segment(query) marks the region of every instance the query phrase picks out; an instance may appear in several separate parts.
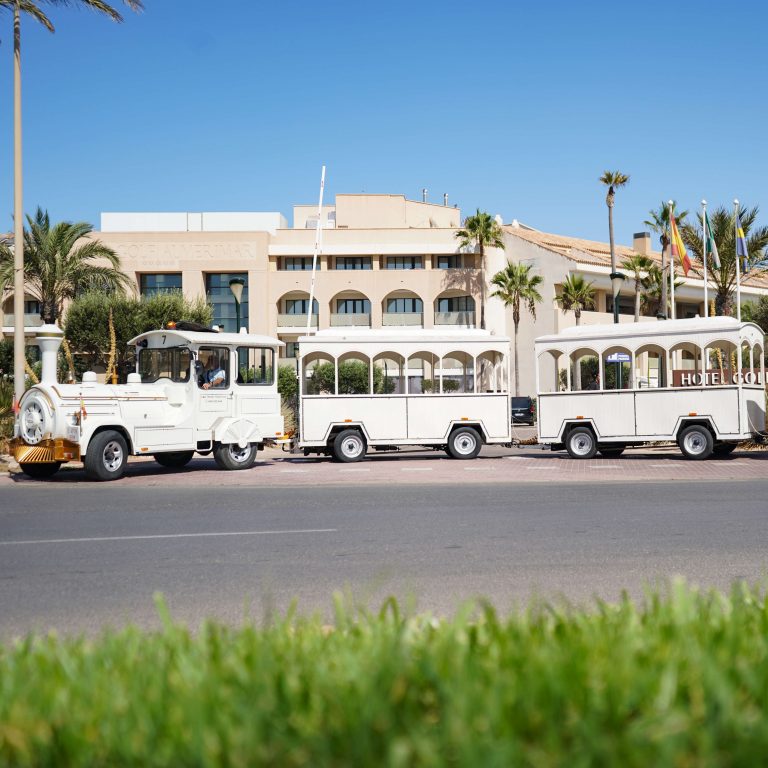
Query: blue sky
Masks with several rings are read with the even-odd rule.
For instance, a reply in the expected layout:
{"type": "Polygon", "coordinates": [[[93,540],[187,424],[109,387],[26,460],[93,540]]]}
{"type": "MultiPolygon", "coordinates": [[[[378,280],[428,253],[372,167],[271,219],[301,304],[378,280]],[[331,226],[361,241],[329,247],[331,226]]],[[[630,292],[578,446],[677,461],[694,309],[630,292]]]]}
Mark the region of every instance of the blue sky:
{"type": "MultiPolygon", "coordinates": [[[[711,204],[763,203],[762,224],[768,223],[766,124],[766,4],[750,0],[726,7],[707,2],[432,2],[262,2],[258,0],[145,0],[146,11],[118,25],[85,10],[52,10],[55,36],[27,20],[23,25],[25,209],[47,206],[53,218],[98,221],[101,210],[280,210],[290,218],[292,204],[316,202],[320,165],[328,165],[326,195],[344,192],[399,193],[416,200],[425,186],[432,202],[441,202],[444,192],[468,214],[478,208],[552,232],[607,240],[607,220],[600,172],[615,167],[631,175],[630,185],[619,192],[615,216],[617,241],[629,243],[650,209],[671,196],[690,210],[705,196],[711,204]]],[[[10,14],[1,13],[0,22],[0,230],[12,227],[12,43],[10,14]]]]}

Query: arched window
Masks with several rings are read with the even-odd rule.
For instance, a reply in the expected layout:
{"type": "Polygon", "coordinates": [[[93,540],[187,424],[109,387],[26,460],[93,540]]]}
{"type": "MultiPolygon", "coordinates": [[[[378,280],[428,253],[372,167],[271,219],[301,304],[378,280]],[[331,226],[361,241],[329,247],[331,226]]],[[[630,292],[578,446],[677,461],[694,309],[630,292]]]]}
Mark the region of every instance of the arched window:
{"type": "Polygon", "coordinates": [[[649,344],[641,347],[635,351],[634,380],[635,387],[639,389],[654,388],[661,388],[667,386],[667,353],[663,348],[657,345],[649,344]]]}
{"type": "Polygon", "coordinates": [[[601,358],[593,349],[583,348],[572,352],[570,356],[571,376],[571,391],[601,390],[601,358]]]}

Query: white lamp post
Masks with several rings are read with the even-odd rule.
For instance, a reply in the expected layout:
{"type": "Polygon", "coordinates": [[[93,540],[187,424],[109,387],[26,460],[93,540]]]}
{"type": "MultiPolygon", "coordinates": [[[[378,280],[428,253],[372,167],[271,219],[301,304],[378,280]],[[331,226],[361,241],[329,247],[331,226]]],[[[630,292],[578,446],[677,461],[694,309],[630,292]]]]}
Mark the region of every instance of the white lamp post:
{"type": "Polygon", "coordinates": [[[245,282],[243,278],[236,277],[229,280],[229,287],[235,300],[236,306],[236,326],[237,324],[236,332],[240,332],[241,321],[240,314],[240,306],[245,282]]]}

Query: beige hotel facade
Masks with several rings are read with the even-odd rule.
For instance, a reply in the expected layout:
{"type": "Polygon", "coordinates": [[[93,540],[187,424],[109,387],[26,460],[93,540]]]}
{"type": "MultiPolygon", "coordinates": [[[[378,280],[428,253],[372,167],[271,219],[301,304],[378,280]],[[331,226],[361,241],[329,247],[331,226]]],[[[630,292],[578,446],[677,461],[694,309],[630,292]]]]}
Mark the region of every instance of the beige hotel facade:
{"type": "MultiPolygon", "coordinates": [[[[315,282],[312,328],[351,327],[391,328],[393,332],[423,328],[452,332],[479,326],[482,284],[479,254],[459,248],[456,232],[462,225],[461,211],[455,207],[408,200],[403,195],[341,194],[321,210],[322,242],[315,282]]],[[[296,355],[296,340],[305,332],[317,219],[317,205],[296,205],[291,226],[280,213],[102,213],[101,230],[94,235],[119,253],[123,270],[135,280],[136,291],[142,294],[179,289],[189,298],[206,297],[214,305],[214,323],[235,330],[235,303],[228,283],[234,276],[244,279],[241,322],[250,332],[274,335],[286,342],[285,363],[296,355]]],[[[555,300],[567,275],[580,274],[595,284],[596,308],[582,314],[581,324],[612,322],[609,244],[542,232],[513,221],[507,225],[501,221],[505,248],[486,251],[487,280],[510,260],[529,264],[544,278],[535,321],[524,313],[520,326],[520,394],[534,394],[533,339],[575,324],[573,313],[564,313],[555,300]]],[[[691,275],[676,292],[677,318],[703,314],[703,281],[691,275]]],[[[497,335],[513,335],[512,311],[486,294],[486,328],[497,335]]],[[[643,253],[660,262],[648,233],[639,233],[631,246],[617,246],[618,262],[634,253],[643,253]]],[[[619,299],[620,321],[633,322],[634,281],[627,279],[619,299]]],[[[743,285],[743,300],[752,300],[768,292],[768,279],[752,276],[743,285]]],[[[12,333],[12,296],[4,301],[4,333],[12,333]]],[[[40,323],[31,301],[26,319],[28,327],[40,323]]]]}

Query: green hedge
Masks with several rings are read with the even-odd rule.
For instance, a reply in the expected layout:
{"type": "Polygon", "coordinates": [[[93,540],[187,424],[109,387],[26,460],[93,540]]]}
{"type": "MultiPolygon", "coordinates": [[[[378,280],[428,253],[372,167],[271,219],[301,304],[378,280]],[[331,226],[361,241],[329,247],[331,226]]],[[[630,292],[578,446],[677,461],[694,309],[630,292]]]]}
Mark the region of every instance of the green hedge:
{"type": "Polygon", "coordinates": [[[147,634],[132,628],[93,640],[32,637],[2,650],[0,657],[0,764],[7,766],[445,766],[751,766],[763,764],[768,754],[768,601],[756,591],[738,585],[729,596],[697,592],[677,582],[665,598],[652,593],[640,609],[627,599],[615,605],[599,603],[587,611],[538,604],[503,620],[489,605],[470,608],[450,621],[400,616],[396,602],[386,604],[379,615],[349,615],[338,601],[334,628],[291,615],[267,627],[231,629],[209,623],[194,635],[165,621],[165,631],[147,634]]]}

